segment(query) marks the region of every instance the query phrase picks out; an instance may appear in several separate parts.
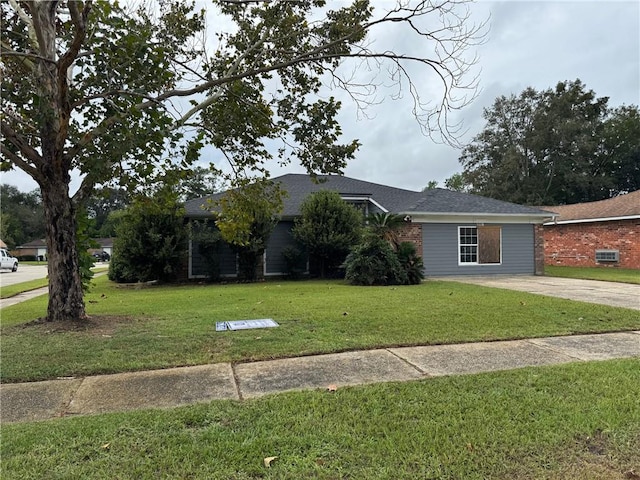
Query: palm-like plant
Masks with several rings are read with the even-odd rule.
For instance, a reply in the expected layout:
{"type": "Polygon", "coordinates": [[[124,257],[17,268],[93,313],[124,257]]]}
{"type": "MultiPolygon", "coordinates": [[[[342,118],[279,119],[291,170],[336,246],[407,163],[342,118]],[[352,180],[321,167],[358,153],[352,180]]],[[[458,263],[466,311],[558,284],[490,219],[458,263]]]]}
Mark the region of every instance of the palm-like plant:
{"type": "Polygon", "coordinates": [[[404,219],[401,215],[390,213],[374,213],[367,216],[367,220],[368,226],[371,232],[390,243],[396,251],[399,245],[398,230],[405,223],[404,219]]]}

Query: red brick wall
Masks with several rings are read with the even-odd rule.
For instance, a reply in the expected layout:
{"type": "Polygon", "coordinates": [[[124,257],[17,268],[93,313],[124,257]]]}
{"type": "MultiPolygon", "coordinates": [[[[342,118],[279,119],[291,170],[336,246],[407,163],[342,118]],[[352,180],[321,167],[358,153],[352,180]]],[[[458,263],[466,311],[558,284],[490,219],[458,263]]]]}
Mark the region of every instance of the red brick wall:
{"type": "Polygon", "coordinates": [[[544,275],[545,255],[545,248],[544,227],[541,225],[534,225],[534,275],[544,275]]]}
{"type": "Polygon", "coordinates": [[[422,234],[422,225],[418,223],[407,223],[398,229],[398,242],[409,242],[413,243],[416,247],[416,252],[418,256],[422,257],[423,253],[422,234]]]}
{"type": "Polygon", "coordinates": [[[544,241],[545,263],[549,265],[584,266],[616,266],[624,268],[640,269],[640,219],[628,220],[544,226],[544,241]],[[618,250],[620,261],[616,263],[610,262],[599,264],[595,262],[595,249],[609,249],[618,250]]]}

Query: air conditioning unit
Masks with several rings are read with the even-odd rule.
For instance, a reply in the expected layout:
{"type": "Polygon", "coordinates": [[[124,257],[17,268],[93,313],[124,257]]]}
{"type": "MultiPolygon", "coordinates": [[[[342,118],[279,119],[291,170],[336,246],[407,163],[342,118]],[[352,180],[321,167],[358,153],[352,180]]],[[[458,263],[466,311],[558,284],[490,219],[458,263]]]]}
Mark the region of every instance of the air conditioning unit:
{"type": "Polygon", "coordinates": [[[607,250],[601,249],[603,250],[596,250],[595,257],[596,263],[604,263],[619,262],[619,250],[607,250]]]}

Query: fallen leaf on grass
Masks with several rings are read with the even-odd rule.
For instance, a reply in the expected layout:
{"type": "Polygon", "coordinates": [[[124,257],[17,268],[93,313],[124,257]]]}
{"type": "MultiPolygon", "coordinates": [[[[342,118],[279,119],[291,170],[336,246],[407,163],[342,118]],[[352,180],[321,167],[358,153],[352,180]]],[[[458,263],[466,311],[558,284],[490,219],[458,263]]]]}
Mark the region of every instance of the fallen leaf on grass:
{"type": "Polygon", "coordinates": [[[625,478],[631,480],[640,480],[640,474],[636,473],[633,468],[630,470],[624,473],[625,478]]]}
{"type": "Polygon", "coordinates": [[[266,468],[270,468],[272,462],[278,458],[278,456],[273,456],[271,457],[265,457],[263,460],[264,465],[266,468]]]}
{"type": "Polygon", "coordinates": [[[103,449],[109,449],[110,445],[110,441],[109,443],[104,444],[100,447],[103,449]]]}
{"type": "Polygon", "coordinates": [[[338,387],[336,386],[338,385],[332,384],[328,386],[327,389],[329,392],[333,392],[337,391],[338,387]]]}

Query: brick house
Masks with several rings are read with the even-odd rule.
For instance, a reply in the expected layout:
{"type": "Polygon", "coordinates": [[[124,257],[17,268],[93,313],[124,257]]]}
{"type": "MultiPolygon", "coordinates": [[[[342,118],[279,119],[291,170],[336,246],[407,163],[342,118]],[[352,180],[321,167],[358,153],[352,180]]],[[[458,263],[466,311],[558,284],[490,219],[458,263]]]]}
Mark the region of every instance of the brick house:
{"type": "MultiPolygon", "coordinates": [[[[301,204],[310,193],[322,190],[336,191],[347,202],[362,210],[365,215],[376,213],[392,213],[401,215],[406,221],[399,236],[401,241],[412,241],[423,259],[425,276],[457,275],[528,274],[543,274],[544,254],[540,228],[543,222],[552,217],[551,213],[538,209],[474,195],[437,188],[421,192],[407,190],[363,181],[339,175],[318,176],[315,183],[308,174],[287,174],[273,179],[287,193],[278,223],[268,241],[263,262],[264,276],[277,276],[285,273],[284,250],[295,243],[291,232],[295,218],[299,216],[301,204]]],[[[192,239],[189,245],[188,278],[202,278],[207,276],[207,266],[201,246],[192,239]]],[[[195,220],[213,219],[213,214],[205,207],[223,196],[223,192],[209,197],[190,200],[185,205],[187,219],[195,220]]],[[[220,277],[233,277],[237,276],[237,263],[235,254],[229,246],[223,244],[216,253],[220,277]]]]}
{"type": "Polygon", "coordinates": [[[559,214],[554,220],[543,224],[545,263],[549,265],[618,267],[623,268],[640,269],[640,190],[606,200],[543,208],[559,214]]]}

